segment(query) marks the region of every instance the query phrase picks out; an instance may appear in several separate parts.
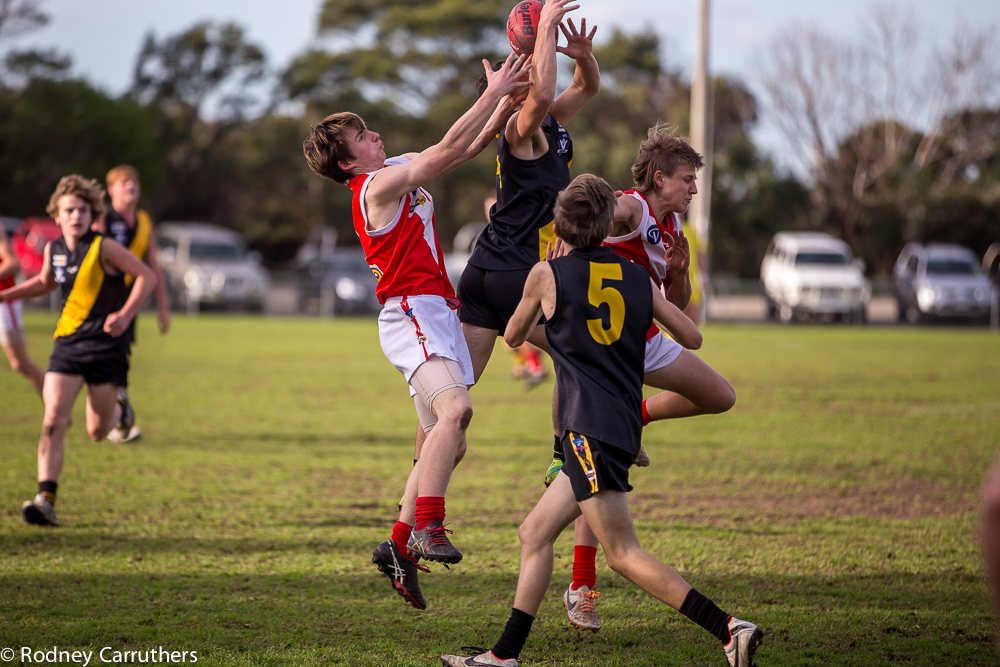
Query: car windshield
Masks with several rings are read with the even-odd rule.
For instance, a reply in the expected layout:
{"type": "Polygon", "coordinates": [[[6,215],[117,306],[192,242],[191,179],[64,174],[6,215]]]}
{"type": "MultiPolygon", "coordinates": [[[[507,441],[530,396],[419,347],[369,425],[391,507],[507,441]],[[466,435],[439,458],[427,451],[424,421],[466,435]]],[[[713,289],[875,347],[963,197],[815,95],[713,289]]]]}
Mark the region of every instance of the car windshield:
{"type": "Polygon", "coordinates": [[[795,258],[795,266],[806,265],[846,265],[850,263],[849,258],[844,254],[833,252],[799,252],[795,258]]]}
{"type": "Polygon", "coordinates": [[[189,254],[191,260],[232,261],[239,261],[244,259],[246,255],[246,250],[241,246],[235,244],[223,242],[210,242],[200,241],[191,243],[189,254]]]}
{"type": "Polygon", "coordinates": [[[976,265],[970,261],[961,259],[947,258],[929,258],[926,271],[927,275],[959,275],[966,276],[975,275],[978,273],[976,265]]]}

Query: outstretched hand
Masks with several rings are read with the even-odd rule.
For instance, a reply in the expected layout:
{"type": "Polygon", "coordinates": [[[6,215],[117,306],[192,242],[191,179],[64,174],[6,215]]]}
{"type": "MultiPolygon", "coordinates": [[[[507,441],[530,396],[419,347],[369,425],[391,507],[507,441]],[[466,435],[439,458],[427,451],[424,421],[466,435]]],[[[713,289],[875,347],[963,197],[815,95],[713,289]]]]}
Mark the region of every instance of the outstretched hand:
{"type": "Polygon", "coordinates": [[[545,26],[551,26],[554,30],[556,25],[560,24],[566,13],[577,9],[581,6],[578,4],[569,5],[574,0],[550,0],[543,5],[539,18],[539,29],[546,29],[545,26]]]}
{"type": "Polygon", "coordinates": [[[597,29],[595,25],[588,35],[587,30],[586,18],[581,19],[579,32],[577,30],[571,17],[567,21],[569,28],[564,23],[560,23],[560,27],[567,41],[567,47],[557,46],[557,52],[564,54],[575,60],[582,60],[587,59],[592,55],[593,47],[593,38],[597,29]]]}
{"type": "Polygon", "coordinates": [[[670,244],[666,246],[665,258],[669,270],[677,274],[684,274],[688,272],[690,267],[690,251],[687,239],[680,230],[675,234],[668,235],[672,240],[670,244]]]}
{"type": "Polygon", "coordinates": [[[485,69],[487,80],[487,89],[496,91],[501,97],[513,93],[512,97],[518,97],[517,93],[525,92],[530,85],[527,75],[531,69],[531,56],[522,55],[518,56],[512,52],[499,69],[494,72],[489,61],[484,59],[482,62],[485,69]]]}

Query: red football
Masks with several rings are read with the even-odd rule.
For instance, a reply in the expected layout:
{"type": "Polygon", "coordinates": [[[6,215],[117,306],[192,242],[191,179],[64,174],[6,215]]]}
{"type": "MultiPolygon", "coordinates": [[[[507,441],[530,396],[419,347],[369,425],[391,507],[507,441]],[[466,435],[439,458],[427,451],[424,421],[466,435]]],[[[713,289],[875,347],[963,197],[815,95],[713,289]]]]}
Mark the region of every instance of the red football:
{"type": "Polygon", "coordinates": [[[529,55],[533,53],[536,39],[539,17],[543,4],[540,0],[524,0],[513,7],[509,15],[507,25],[507,34],[511,47],[515,54],[520,55],[525,54],[529,55]]]}

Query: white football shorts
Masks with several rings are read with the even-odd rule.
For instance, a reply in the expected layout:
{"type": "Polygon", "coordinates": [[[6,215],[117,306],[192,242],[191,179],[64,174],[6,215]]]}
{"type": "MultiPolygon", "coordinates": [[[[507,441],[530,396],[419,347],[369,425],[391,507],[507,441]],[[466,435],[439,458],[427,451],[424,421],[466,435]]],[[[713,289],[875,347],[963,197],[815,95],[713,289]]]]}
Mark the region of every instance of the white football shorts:
{"type": "Polygon", "coordinates": [[[24,336],[22,318],[22,305],[20,300],[0,303],[0,345],[8,346],[16,342],[24,342],[24,336]]]}
{"type": "Polygon", "coordinates": [[[684,348],[678,343],[664,334],[660,333],[646,341],[644,369],[644,373],[648,373],[667,366],[676,359],[684,348]]]}
{"type": "MultiPolygon", "coordinates": [[[[434,355],[446,359],[451,359],[459,364],[466,387],[470,387],[475,383],[470,353],[456,312],[451,309],[443,297],[430,295],[387,298],[378,319],[380,342],[385,356],[403,375],[409,384],[416,369],[434,355]]],[[[416,394],[411,386],[411,396],[416,394]]]]}

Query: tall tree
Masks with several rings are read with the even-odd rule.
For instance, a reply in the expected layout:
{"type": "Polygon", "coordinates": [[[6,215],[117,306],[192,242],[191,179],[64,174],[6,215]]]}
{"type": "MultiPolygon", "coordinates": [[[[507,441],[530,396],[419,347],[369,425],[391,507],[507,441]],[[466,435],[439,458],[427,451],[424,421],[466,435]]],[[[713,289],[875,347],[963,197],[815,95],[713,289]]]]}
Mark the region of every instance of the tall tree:
{"type": "Polygon", "coordinates": [[[0,39],[22,34],[42,27],[48,23],[50,17],[40,10],[41,0],[0,0],[0,39]]]}
{"type": "Polygon", "coordinates": [[[859,249],[863,245],[859,236],[872,229],[873,211],[880,210],[888,223],[902,226],[894,236],[901,241],[917,239],[934,198],[957,181],[967,167],[986,158],[993,142],[986,141],[995,126],[986,114],[965,114],[996,104],[1000,90],[1000,51],[995,26],[959,26],[951,40],[923,58],[917,48],[922,42],[910,7],[881,5],[874,9],[855,42],[835,39],[816,28],[796,26],[780,34],[768,47],[759,69],[769,111],[815,181],[815,224],[826,224],[859,249]]]}

